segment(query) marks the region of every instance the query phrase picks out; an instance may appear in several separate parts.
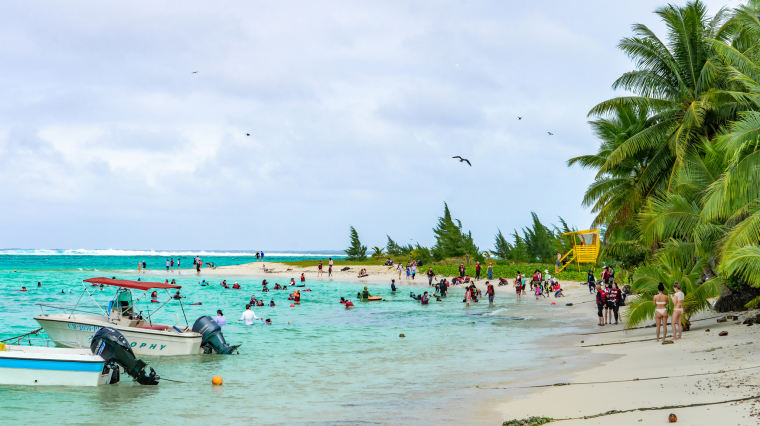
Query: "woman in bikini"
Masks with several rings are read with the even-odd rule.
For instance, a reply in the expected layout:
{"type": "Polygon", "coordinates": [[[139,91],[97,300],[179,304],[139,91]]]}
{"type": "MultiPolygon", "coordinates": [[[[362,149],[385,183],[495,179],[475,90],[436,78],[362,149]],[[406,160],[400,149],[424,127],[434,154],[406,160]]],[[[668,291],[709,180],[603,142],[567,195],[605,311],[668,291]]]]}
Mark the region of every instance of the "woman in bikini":
{"type": "Polygon", "coordinates": [[[679,282],[674,282],[673,286],[674,288],[674,294],[670,296],[674,306],[672,314],[672,327],[674,340],[679,340],[682,336],[682,331],[683,327],[682,324],[683,308],[684,294],[681,290],[679,282]]]}
{"type": "Polygon", "coordinates": [[[668,297],[664,293],[664,285],[659,282],[658,289],[658,294],[654,296],[653,301],[655,305],[655,314],[656,330],[657,342],[660,342],[660,328],[663,327],[663,341],[667,336],[667,305],[668,297]]]}

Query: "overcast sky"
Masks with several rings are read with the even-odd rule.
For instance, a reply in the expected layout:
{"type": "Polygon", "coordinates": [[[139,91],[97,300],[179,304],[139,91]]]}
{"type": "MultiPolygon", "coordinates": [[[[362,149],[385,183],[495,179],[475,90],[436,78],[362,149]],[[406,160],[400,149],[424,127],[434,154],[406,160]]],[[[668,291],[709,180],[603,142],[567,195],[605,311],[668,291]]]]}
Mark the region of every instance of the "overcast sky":
{"type": "MultiPolygon", "coordinates": [[[[615,78],[633,66],[615,46],[635,22],[645,23],[666,36],[652,11],[664,2],[651,0],[566,2],[537,0],[526,1],[166,2],[5,2],[0,8],[0,190],[2,198],[0,248],[337,249],[347,247],[349,225],[354,225],[367,246],[384,245],[387,233],[400,242],[432,243],[432,229],[445,201],[482,248],[491,248],[497,227],[508,233],[529,223],[531,209],[546,223],[555,223],[559,215],[578,228],[589,226],[593,215],[579,203],[594,173],[566,166],[567,158],[595,151],[597,144],[588,127],[586,114],[593,105],[616,94],[609,88],[615,78]],[[457,163],[451,155],[469,157],[472,167],[457,163]]],[[[707,1],[712,13],[727,1],[707,1]]]]}

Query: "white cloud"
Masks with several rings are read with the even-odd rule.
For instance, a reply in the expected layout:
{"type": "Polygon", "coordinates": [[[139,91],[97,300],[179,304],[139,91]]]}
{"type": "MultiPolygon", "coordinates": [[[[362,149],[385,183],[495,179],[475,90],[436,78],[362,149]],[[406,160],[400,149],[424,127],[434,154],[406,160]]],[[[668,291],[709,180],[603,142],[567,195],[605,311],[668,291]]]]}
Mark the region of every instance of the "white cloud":
{"type": "Polygon", "coordinates": [[[69,247],[342,248],[349,224],[355,225],[369,245],[383,244],[386,232],[398,239],[430,243],[432,225],[446,200],[482,246],[490,246],[497,227],[505,231],[528,224],[530,209],[551,223],[559,214],[581,228],[591,220],[579,201],[592,173],[564,166],[568,157],[591,151],[597,145],[586,124],[587,109],[611,94],[610,82],[631,65],[614,46],[636,21],[658,26],[652,11],[660,1],[563,3],[543,0],[531,2],[318,2],[282,3],[134,2],[127,4],[92,2],[5,5],[0,21],[2,67],[0,114],[0,196],[14,200],[14,208],[1,211],[0,220],[9,225],[0,246],[69,247]],[[456,164],[450,157],[459,153],[472,159],[472,169],[456,164]],[[188,232],[198,226],[225,232],[188,232]]]}

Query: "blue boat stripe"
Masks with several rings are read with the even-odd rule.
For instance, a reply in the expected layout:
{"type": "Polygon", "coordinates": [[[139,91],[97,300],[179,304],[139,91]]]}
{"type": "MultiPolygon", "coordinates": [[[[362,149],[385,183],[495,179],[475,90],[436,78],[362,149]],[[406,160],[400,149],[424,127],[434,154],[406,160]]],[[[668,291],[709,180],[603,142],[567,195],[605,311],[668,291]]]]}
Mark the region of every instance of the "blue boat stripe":
{"type": "Polygon", "coordinates": [[[104,362],[72,361],[41,360],[37,359],[8,358],[0,357],[0,368],[18,368],[27,369],[48,370],[71,371],[94,372],[102,371],[104,362]]]}

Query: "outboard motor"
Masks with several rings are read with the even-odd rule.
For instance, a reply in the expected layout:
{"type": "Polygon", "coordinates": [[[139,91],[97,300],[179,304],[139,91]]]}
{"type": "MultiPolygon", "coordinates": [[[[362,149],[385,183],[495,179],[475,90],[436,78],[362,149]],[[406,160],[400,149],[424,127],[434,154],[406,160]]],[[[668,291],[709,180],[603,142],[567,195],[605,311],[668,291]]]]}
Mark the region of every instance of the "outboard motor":
{"type": "Polygon", "coordinates": [[[125,371],[139,383],[143,385],[157,385],[160,378],[153,369],[141,360],[136,358],[126,338],[118,331],[114,328],[110,327],[104,327],[96,332],[91,342],[90,348],[93,354],[100,356],[106,361],[104,370],[109,369],[113,372],[109,384],[115,383],[119,381],[119,366],[123,367],[125,371]],[[150,369],[146,373],[146,367],[150,369]]]}
{"type": "Polygon", "coordinates": [[[232,354],[240,345],[229,346],[226,342],[222,334],[220,326],[209,316],[200,316],[195,322],[192,328],[192,331],[202,334],[202,341],[201,346],[206,354],[212,353],[213,351],[219,354],[232,354]]]}

